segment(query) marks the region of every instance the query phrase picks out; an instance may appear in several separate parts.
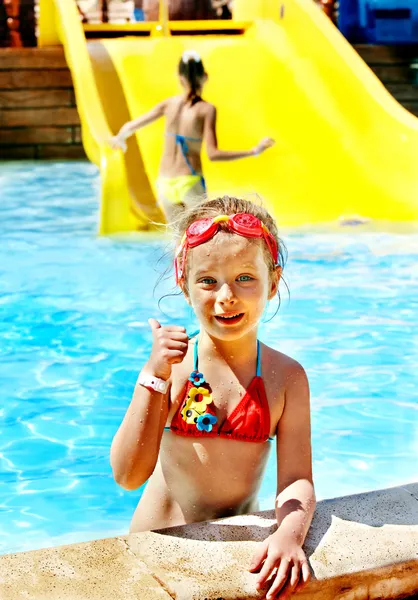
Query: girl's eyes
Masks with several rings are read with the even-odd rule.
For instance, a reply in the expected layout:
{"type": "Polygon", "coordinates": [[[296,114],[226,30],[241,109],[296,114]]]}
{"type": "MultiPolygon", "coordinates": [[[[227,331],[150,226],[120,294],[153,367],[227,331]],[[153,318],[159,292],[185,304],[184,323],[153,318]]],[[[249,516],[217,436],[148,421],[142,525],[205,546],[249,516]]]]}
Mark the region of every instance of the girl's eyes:
{"type": "MultiPolygon", "coordinates": [[[[207,277],[202,279],[198,282],[204,285],[214,285],[216,282],[215,278],[207,277]]],[[[241,276],[237,277],[237,281],[242,282],[248,282],[253,280],[254,278],[249,275],[239,275],[241,276]]]]}

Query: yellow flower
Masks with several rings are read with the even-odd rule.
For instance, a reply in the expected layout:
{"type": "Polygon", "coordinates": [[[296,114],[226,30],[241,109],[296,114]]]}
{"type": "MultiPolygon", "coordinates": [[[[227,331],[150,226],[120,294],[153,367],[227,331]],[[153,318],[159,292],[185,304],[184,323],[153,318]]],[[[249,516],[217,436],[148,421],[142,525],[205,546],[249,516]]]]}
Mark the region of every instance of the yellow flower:
{"type": "Polygon", "coordinates": [[[212,396],[207,388],[199,387],[192,387],[189,392],[188,399],[188,405],[190,401],[190,407],[193,408],[199,412],[205,412],[206,406],[212,403],[212,396]]]}
{"type": "Polygon", "coordinates": [[[198,388],[192,387],[189,392],[187,401],[181,412],[181,415],[184,421],[189,424],[196,424],[198,417],[206,412],[206,408],[212,401],[212,396],[206,388],[200,387],[198,388]]]}
{"type": "Polygon", "coordinates": [[[200,415],[196,410],[192,409],[186,404],[186,405],[181,412],[181,415],[184,421],[189,424],[196,424],[197,420],[200,415]]]}

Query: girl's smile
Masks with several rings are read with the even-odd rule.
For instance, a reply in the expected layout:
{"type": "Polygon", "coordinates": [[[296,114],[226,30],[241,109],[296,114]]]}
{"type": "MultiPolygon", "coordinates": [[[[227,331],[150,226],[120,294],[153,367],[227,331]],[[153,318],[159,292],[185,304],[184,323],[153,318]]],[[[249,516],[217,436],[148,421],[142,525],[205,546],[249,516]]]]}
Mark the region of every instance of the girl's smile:
{"type": "Polygon", "coordinates": [[[244,313],[233,313],[227,314],[228,313],[221,315],[215,315],[216,320],[224,325],[228,326],[239,323],[243,318],[244,317],[244,313]]]}

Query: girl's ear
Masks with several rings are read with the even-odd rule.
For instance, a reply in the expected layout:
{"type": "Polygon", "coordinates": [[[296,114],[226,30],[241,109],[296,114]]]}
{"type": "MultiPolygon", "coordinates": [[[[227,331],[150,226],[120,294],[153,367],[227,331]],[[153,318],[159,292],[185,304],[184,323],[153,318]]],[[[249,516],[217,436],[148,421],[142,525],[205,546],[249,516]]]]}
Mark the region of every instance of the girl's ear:
{"type": "Polygon", "coordinates": [[[179,281],[179,285],[187,303],[191,306],[190,296],[189,295],[187,287],[183,279],[180,283],[179,281]]]}
{"type": "Polygon", "coordinates": [[[277,293],[280,280],[282,273],[282,267],[280,266],[276,266],[275,269],[272,274],[271,278],[271,282],[270,291],[268,299],[270,300],[274,298],[275,297],[277,293]]]}

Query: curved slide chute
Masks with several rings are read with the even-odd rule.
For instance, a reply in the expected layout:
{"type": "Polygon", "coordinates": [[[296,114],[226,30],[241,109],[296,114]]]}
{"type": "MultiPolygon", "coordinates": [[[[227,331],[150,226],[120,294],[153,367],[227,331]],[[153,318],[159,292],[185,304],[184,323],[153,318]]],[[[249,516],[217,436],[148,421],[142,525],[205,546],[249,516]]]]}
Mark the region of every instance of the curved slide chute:
{"type": "MultiPolygon", "coordinates": [[[[240,20],[240,35],[185,35],[163,36],[161,27],[153,26],[149,37],[127,37],[86,42],[74,0],[41,0],[41,40],[43,44],[62,42],[73,78],[87,156],[100,167],[102,178],[100,232],[104,234],[142,230],[163,219],[155,200],[155,185],[164,137],[164,122],[156,122],[130,138],[126,155],[110,149],[108,141],[124,122],[141,114],[165,97],[177,93],[176,66],[184,49],[196,49],[202,56],[210,77],[204,95],[218,107],[218,139],[224,149],[250,148],[266,134],[276,139],[276,146],[260,157],[225,163],[211,163],[204,157],[204,168],[210,195],[217,193],[260,194],[282,226],[296,228],[336,224],[339,220],[355,222],[369,219],[385,228],[401,225],[414,228],[418,221],[418,120],[399,105],[333,25],[311,0],[289,0],[277,1],[235,0],[235,21],[240,20]]],[[[204,22],[194,25],[203,28],[204,22]]]]}

